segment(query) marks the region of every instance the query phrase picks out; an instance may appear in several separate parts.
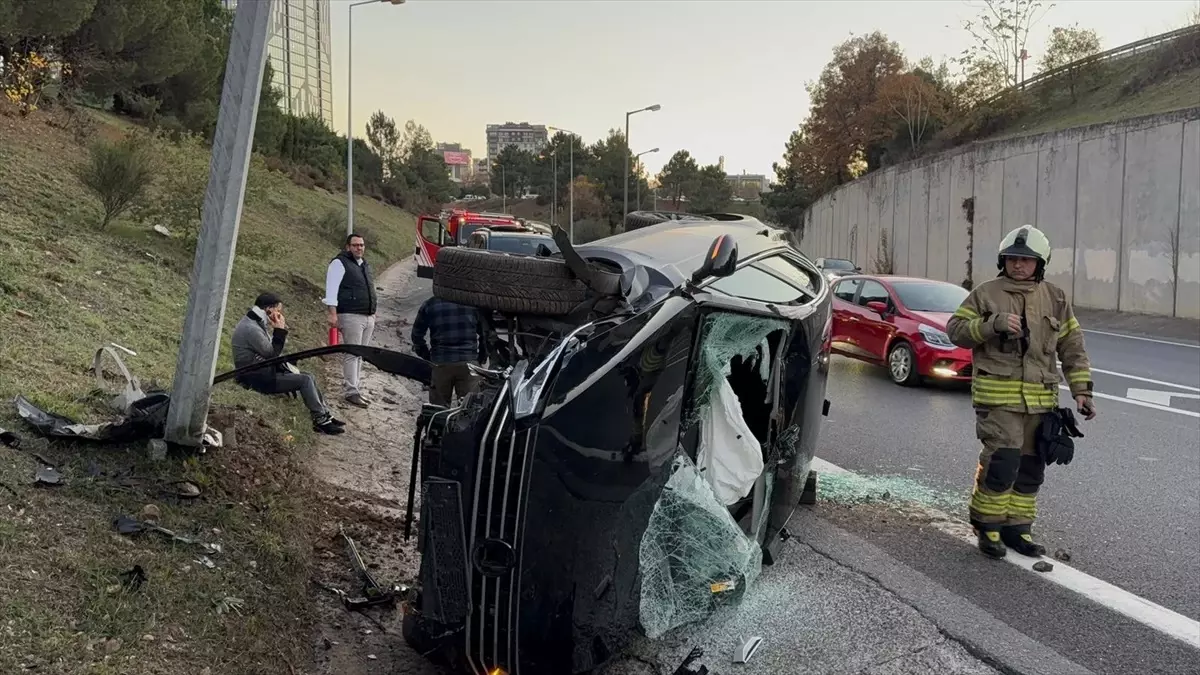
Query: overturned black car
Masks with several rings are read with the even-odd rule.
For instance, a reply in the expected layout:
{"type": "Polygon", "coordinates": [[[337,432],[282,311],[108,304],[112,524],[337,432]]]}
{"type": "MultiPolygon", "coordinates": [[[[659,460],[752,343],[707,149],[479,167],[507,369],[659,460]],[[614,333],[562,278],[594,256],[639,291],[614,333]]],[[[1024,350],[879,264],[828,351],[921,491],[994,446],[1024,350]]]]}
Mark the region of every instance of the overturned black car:
{"type": "Polygon", "coordinates": [[[480,308],[492,335],[488,367],[476,369],[482,386],[454,407],[424,406],[415,433],[414,489],[420,489],[419,548],[423,552],[418,584],[405,608],[405,638],[420,652],[459,671],[484,675],[564,675],[590,672],[617,656],[639,630],[652,638],[709,615],[717,606],[738,600],[771,557],[805,488],[825,402],[831,311],[827,282],[817,267],[790,244],[790,234],[741,215],[665,221],[573,248],[561,230],[555,234],[561,252],[546,256],[516,256],[474,249],[444,248],[435,267],[434,294],[480,308]]]}

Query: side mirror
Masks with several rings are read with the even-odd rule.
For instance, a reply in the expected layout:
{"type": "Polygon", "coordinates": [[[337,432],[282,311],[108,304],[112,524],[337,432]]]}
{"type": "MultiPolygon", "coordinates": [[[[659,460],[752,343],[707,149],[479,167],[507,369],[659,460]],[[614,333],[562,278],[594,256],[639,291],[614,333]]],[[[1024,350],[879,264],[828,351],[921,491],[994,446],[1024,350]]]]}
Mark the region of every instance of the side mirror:
{"type": "Polygon", "coordinates": [[[886,316],[888,313],[888,304],[881,301],[869,301],[866,305],[867,308],[878,313],[882,316],[886,316]]]}
{"type": "Polygon", "coordinates": [[[736,268],[738,259],[737,243],[728,235],[721,235],[714,240],[710,246],[703,262],[699,268],[692,273],[691,282],[696,284],[710,277],[726,277],[732,274],[736,268]]]}
{"type": "Polygon", "coordinates": [[[860,273],[862,272],[862,268],[858,266],[857,265],[854,269],[855,273],[860,273]]]}

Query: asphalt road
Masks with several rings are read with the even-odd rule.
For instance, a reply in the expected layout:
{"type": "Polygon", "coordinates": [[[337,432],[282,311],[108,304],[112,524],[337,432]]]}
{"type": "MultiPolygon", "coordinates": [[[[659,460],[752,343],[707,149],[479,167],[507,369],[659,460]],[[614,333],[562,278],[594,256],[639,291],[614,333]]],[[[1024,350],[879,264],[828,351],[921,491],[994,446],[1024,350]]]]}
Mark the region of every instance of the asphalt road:
{"type": "MultiPolygon", "coordinates": [[[[1038,533],[1051,552],[1061,548],[1071,553],[1070,566],[1195,620],[1200,618],[1200,406],[1200,348],[1185,343],[1175,344],[1088,332],[1086,339],[1095,378],[1100,416],[1084,424],[1074,463],[1050,468],[1039,500],[1038,533]]],[[[872,519],[861,509],[827,509],[824,515],[1040,641],[1096,672],[1200,672],[1200,653],[1069,591],[1037,580],[1033,574],[1008,564],[990,565],[960,541],[885,515],[872,519]]],[[[975,471],[978,450],[967,388],[938,386],[910,391],[892,384],[880,368],[834,356],[830,379],[831,414],[823,428],[819,456],[839,466],[861,474],[904,476],[936,489],[965,494],[961,515],[965,520],[965,496],[975,471]]]]}

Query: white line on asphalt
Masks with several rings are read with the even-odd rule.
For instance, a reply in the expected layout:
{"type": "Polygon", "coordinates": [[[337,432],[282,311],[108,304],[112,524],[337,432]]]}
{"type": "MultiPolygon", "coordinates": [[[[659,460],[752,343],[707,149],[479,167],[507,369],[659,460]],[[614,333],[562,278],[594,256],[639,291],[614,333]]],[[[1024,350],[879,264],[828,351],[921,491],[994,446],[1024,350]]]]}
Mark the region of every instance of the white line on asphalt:
{"type": "MultiPolygon", "coordinates": [[[[1129,404],[1152,409],[1184,415],[1195,418],[1200,418],[1200,412],[1170,407],[1099,392],[1093,391],[1092,395],[1097,398],[1119,401],[1129,404]]],[[[1060,385],[1060,389],[1070,392],[1069,386],[1064,385],[1060,385]]]]}
{"type": "MultiPolygon", "coordinates": [[[[1036,572],[1031,568],[1037,560],[1016,554],[1005,556],[1006,561],[1087,598],[1105,607],[1200,650],[1200,623],[1185,616],[1069,566],[1057,560],[1052,560],[1053,570],[1046,572],[1036,572]]],[[[819,473],[847,474],[852,472],[822,459],[814,457],[811,468],[819,473]]],[[[935,521],[933,524],[952,536],[973,546],[977,543],[973,537],[964,537],[961,533],[944,527],[935,521]]],[[[948,515],[946,522],[955,522],[948,515]]],[[[821,492],[818,483],[818,497],[821,492]]]]}
{"type": "Polygon", "coordinates": [[[1200,388],[1187,385],[1178,384],[1164,381],[1107,370],[1091,367],[1090,371],[1117,376],[1122,378],[1181,389],[1194,392],[1200,392],[1200,388]]]}
{"type": "Polygon", "coordinates": [[[1149,342],[1191,348],[1196,349],[1200,349],[1200,345],[1192,343],[1172,341],[1131,335],[1088,329],[1082,329],[1086,333],[1091,333],[1116,337],[1149,342]]]}

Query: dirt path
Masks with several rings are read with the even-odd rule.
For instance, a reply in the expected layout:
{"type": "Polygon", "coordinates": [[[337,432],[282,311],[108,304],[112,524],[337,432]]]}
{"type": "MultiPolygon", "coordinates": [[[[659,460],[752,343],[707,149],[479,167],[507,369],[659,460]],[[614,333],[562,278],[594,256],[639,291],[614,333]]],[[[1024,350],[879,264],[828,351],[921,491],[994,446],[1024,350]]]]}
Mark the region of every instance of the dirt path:
{"type": "MultiPolygon", "coordinates": [[[[412,583],[415,578],[419,559],[415,549],[416,537],[404,542],[403,523],[409,476],[413,426],[417,412],[427,395],[421,385],[363,366],[364,387],[375,404],[365,411],[343,403],[336,388],[327,395],[338,416],[347,421],[347,433],[338,437],[321,437],[311,462],[312,473],[330,490],[336,505],[319,540],[319,573],[323,582],[350,592],[356,586],[338,528],[342,524],[381,583],[412,583]]],[[[440,671],[406,646],[401,634],[400,610],[372,609],[364,613],[347,612],[336,597],[318,590],[317,607],[319,619],[314,637],[312,675],[440,675],[440,671]]],[[[377,281],[380,302],[374,339],[376,345],[393,349],[409,347],[408,331],[412,314],[429,292],[427,282],[416,280],[410,260],[403,260],[385,271],[377,281]]],[[[340,364],[327,361],[330,388],[341,387],[340,364]]]]}

